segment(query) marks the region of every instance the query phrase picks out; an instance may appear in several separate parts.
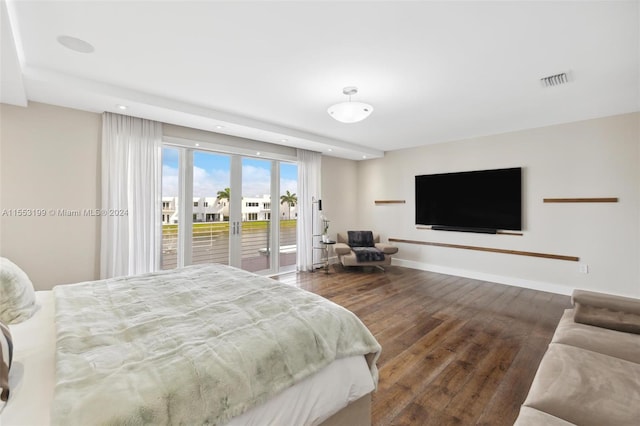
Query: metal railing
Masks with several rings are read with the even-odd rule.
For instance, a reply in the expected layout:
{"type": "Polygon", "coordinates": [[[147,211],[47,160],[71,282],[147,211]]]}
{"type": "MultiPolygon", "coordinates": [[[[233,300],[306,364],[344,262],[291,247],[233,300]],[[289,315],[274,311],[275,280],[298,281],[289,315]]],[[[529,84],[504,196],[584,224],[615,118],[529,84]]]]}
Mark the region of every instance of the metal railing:
{"type": "MultiPolygon", "coordinates": [[[[192,264],[213,263],[228,264],[229,256],[229,222],[213,222],[209,223],[193,223],[192,252],[192,264]]],[[[243,221],[242,226],[242,268],[253,271],[268,269],[270,252],[269,221],[243,221]]],[[[161,269],[167,269],[176,268],[178,261],[178,224],[164,224],[162,234],[162,254],[161,269]]],[[[280,244],[281,254],[286,247],[286,255],[281,256],[280,266],[295,264],[296,226],[296,220],[280,220],[280,244]]]]}

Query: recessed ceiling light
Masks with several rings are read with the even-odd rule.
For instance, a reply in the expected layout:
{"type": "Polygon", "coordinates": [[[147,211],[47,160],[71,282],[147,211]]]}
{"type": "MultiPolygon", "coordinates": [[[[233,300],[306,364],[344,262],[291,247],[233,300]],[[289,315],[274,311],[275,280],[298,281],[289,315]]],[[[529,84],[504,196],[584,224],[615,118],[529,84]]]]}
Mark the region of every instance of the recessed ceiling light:
{"type": "Polygon", "coordinates": [[[289,139],[282,138],[284,139],[280,139],[280,142],[284,143],[289,141],[287,140],[289,139]]]}
{"type": "Polygon", "coordinates": [[[81,53],[91,53],[95,50],[93,46],[89,43],[85,41],[75,37],[65,35],[57,36],[57,41],[62,45],[71,50],[81,53]]]}
{"type": "Polygon", "coordinates": [[[198,147],[201,145],[199,143],[195,143],[195,146],[198,147]]]}
{"type": "Polygon", "coordinates": [[[332,148],[328,148],[328,152],[332,152],[333,151],[332,148]]]}
{"type": "Polygon", "coordinates": [[[117,104],[119,105],[116,105],[117,108],[121,110],[126,110],[129,108],[125,105],[117,104]]]}
{"type": "Polygon", "coordinates": [[[362,158],[365,159],[368,157],[365,155],[363,155],[362,158]]]}
{"type": "Polygon", "coordinates": [[[256,152],[256,155],[259,156],[262,154],[260,152],[256,152]]]}
{"type": "Polygon", "coordinates": [[[218,129],[222,129],[225,127],[221,125],[216,125],[215,128],[218,129]]]}

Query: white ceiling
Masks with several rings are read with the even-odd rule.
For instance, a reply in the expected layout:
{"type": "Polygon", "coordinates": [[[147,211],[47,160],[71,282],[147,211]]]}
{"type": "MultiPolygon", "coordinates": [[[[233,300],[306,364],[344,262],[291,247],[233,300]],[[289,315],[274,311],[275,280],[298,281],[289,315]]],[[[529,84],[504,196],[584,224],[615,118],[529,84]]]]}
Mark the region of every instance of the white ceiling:
{"type": "Polygon", "coordinates": [[[378,157],[386,151],[640,110],[640,14],[638,1],[466,2],[389,2],[239,1],[2,1],[2,102],[23,105],[29,100],[98,112],[117,111],[116,104],[129,105],[126,114],[271,142],[317,150],[335,156],[356,159],[378,157]],[[345,99],[341,88],[352,85],[360,89],[354,99],[373,104],[374,112],[366,121],[353,124],[338,123],[326,113],[328,106],[345,99]],[[95,52],[87,54],[71,51],[55,41],[60,34],[76,37],[93,44],[95,52]],[[566,71],[571,82],[559,87],[543,88],[539,78],[566,71]]]}

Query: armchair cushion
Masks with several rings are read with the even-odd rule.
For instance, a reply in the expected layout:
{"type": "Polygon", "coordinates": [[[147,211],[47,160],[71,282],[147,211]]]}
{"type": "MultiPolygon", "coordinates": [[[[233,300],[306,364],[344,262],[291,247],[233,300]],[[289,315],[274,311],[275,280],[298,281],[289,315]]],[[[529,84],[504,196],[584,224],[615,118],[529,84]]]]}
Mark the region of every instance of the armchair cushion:
{"type": "Polygon", "coordinates": [[[381,243],[376,243],[375,246],[378,250],[382,251],[385,254],[394,254],[398,252],[398,247],[390,245],[391,244],[381,243]]]}
{"type": "Polygon", "coordinates": [[[337,232],[337,242],[333,248],[341,263],[345,266],[386,266],[391,265],[391,259],[392,255],[398,252],[398,247],[388,244],[380,243],[380,236],[370,231],[365,232],[370,233],[374,244],[370,247],[360,248],[356,247],[352,248],[349,244],[349,232],[337,232]],[[356,251],[364,251],[375,250],[378,254],[380,260],[376,260],[367,253],[365,258],[362,254],[359,261],[356,251]]]}
{"type": "MultiPolygon", "coordinates": [[[[343,232],[339,232],[338,234],[337,232],[337,242],[339,243],[343,243],[348,244],[348,234],[343,232]]],[[[380,238],[379,234],[373,233],[374,243],[378,243],[380,242],[380,238]]]]}
{"type": "Polygon", "coordinates": [[[338,255],[347,255],[351,253],[351,248],[345,243],[344,243],[339,242],[334,245],[334,252],[338,255]]]}
{"type": "Polygon", "coordinates": [[[380,262],[385,260],[385,254],[377,248],[373,247],[351,247],[356,256],[357,262],[380,262]]]}
{"type": "Polygon", "coordinates": [[[348,231],[348,245],[352,247],[374,247],[375,245],[373,234],[371,231],[348,231]]]}

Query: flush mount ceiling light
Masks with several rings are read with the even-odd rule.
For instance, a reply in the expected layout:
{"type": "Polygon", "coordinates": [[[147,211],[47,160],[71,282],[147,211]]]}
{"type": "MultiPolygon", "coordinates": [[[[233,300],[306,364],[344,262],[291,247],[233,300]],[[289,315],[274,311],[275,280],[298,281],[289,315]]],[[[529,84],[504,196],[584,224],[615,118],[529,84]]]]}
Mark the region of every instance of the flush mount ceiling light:
{"type": "Polygon", "coordinates": [[[62,45],[66,47],[71,50],[81,53],[91,53],[94,51],[94,47],[89,43],[85,41],[78,38],[65,35],[57,36],[57,41],[62,45]]]}
{"type": "Polygon", "coordinates": [[[350,86],[343,89],[343,93],[349,97],[348,101],[335,104],[328,108],[329,115],[338,121],[345,123],[353,123],[361,121],[367,118],[373,112],[373,107],[368,104],[360,102],[351,102],[351,96],[357,94],[358,90],[356,87],[350,86]]]}

